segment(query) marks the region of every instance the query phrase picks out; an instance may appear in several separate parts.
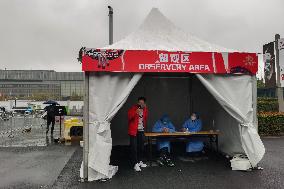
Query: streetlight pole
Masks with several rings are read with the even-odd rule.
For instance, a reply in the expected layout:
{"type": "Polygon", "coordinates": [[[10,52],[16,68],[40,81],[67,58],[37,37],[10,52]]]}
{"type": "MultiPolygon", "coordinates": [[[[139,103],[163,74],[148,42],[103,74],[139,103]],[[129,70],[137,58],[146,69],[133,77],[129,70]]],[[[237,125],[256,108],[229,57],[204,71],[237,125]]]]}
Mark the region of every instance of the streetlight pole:
{"type": "Polygon", "coordinates": [[[283,95],[283,88],[281,87],[280,76],[281,78],[280,73],[280,68],[279,59],[279,55],[278,40],[280,39],[280,35],[278,34],[276,34],[275,37],[275,48],[276,52],[275,53],[276,57],[275,58],[277,70],[277,93],[279,109],[279,112],[284,112],[283,95]]]}
{"type": "Polygon", "coordinates": [[[109,12],[109,16],[108,14],[109,18],[109,45],[113,44],[113,8],[110,6],[108,6],[109,12]]]}
{"type": "Polygon", "coordinates": [[[15,107],[17,107],[17,97],[15,97],[15,107]]]}

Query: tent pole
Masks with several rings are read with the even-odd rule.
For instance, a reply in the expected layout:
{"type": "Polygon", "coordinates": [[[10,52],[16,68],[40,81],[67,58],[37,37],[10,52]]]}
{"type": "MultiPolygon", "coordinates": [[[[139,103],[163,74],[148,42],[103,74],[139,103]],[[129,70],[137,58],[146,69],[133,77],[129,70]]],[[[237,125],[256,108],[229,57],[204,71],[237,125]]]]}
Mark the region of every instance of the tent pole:
{"type": "Polygon", "coordinates": [[[258,132],[258,126],[257,111],[257,80],[255,75],[253,76],[252,77],[252,100],[253,116],[253,122],[255,125],[258,132]]]}
{"type": "Polygon", "coordinates": [[[84,140],[83,149],[83,180],[86,181],[88,180],[88,162],[89,144],[89,72],[85,72],[85,82],[84,105],[83,126],[83,142],[84,140]]]}

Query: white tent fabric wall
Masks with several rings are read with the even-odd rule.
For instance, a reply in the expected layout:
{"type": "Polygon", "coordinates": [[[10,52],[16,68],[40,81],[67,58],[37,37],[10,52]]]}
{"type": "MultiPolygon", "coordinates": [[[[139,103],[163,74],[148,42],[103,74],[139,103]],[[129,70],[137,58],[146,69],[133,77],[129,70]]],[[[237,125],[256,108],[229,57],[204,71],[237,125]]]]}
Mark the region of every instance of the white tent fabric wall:
{"type": "Polygon", "coordinates": [[[228,113],[236,119],[239,123],[241,138],[242,147],[249,159],[254,168],[262,158],[265,152],[264,146],[257,132],[257,127],[254,121],[253,99],[252,90],[253,90],[252,83],[253,81],[252,76],[245,75],[241,76],[227,76],[209,75],[205,75],[197,74],[197,76],[204,85],[222,106],[228,113]]]}
{"type": "Polygon", "coordinates": [[[192,85],[192,111],[197,112],[202,120],[203,126],[202,130],[220,130],[221,133],[218,138],[219,150],[224,153],[232,156],[236,153],[245,153],[242,147],[241,143],[241,139],[238,121],[227,112],[201,82],[197,77],[193,77],[192,85]]]}
{"type": "MultiPolygon", "coordinates": [[[[117,172],[118,168],[117,166],[110,166],[110,159],[112,147],[112,140],[111,136],[110,123],[112,119],[117,112],[123,105],[134,87],[142,76],[142,74],[122,73],[90,73],[89,78],[89,91],[90,95],[89,102],[89,121],[90,119],[89,128],[89,144],[88,167],[88,180],[90,181],[108,178],[110,178],[117,172]]],[[[81,176],[83,170],[81,166],[81,176]]]]}
{"type": "MultiPolygon", "coordinates": [[[[262,159],[265,151],[264,147],[256,130],[256,126],[253,122],[252,95],[252,77],[247,75],[239,76],[226,76],[202,74],[197,74],[197,77],[219,103],[232,117],[226,117],[225,112],[219,110],[215,117],[216,123],[216,128],[222,132],[222,138],[223,142],[220,150],[228,154],[241,153],[246,152],[253,167],[262,159]]],[[[132,90],[141,78],[143,74],[119,73],[94,73],[90,75],[90,95],[89,107],[90,111],[89,115],[90,119],[89,130],[90,135],[89,140],[89,181],[105,178],[111,178],[117,172],[118,167],[109,165],[112,146],[110,123],[112,119],[117,112],[123,105],[132,90]]]]}

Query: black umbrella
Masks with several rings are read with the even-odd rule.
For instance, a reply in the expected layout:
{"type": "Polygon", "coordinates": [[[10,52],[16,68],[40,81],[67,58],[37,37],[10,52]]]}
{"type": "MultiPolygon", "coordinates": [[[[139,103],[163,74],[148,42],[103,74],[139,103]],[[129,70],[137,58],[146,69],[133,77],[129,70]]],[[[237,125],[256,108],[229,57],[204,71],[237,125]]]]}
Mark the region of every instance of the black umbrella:
{"type": "Polygon", "coordinates": [[[54,104],[59,105],[59,103],[53,100],[49,100],[43,103],[44,104],[54,104]]]}

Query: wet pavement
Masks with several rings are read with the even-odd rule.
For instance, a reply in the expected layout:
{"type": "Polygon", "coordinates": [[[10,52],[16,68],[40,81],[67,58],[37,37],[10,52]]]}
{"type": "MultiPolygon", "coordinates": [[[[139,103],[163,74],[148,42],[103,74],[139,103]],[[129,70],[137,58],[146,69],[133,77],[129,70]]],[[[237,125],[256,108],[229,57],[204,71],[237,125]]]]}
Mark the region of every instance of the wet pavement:
{"type": "Polygon", "coordinates": [[[20,147],[0,148],[0,188],[46,188],[54,183],[57,178],[76,149],[77,148],[73,146],[53,145],[42,147],[20,147]]]}
{"type": "MultiPolygon", "coordinates": [[[[119,170],[116,176],[107,182],[91,182],[83,183],[79,182],[79,171],[82,160],[82,149],[77,145],[68,146],[64,144],[54,143],[53,139],[49,135],[45,138],[45,122],[36,118],[29,120],[22,118],[16,118],[12,122],[0,123],[0,188],[75,188],[89,188],[122,189],[130,188],[140,189],[177,188],[181,189],[186,188],[241,188],[284,188],[284,137],[278,137],[262,138],[266,149],[266,154],[259,165],[265,169],[261,171],[244,172],[240,171],[231,171],[229,161],[223,157],[213,153],[208,153],[207,157],[196,161],[186,161],[178,155],[175,158],[176,166],[172,168],[159,166],[145,168],[141,173],[137,173],[129,166],[128,147],[122,146],[113,147],[111,160],[113,165],[119,165],[119,170]],[[26,128],[31,128],[31,132],[22,132],[26,128]]],[[[59,126],[57,124],[54,136],[56,139],[59,135],[59,126]]]]}
{"type": "Polygon", "coordinates": [[[31,116],[19,116],[11,118],[7,121],[0,120],[0,188],[49,188],[55,181],[68,161],[79,146],[80,145],[60,144],[55,142],[54,139],[58,139],[60,135],[59,132],[59,122],[57,122],[55,126],[54,135],[51,137],[49,132],[46,136],[46,121],[42,119],[31,116]]]}
{"type": "Polygon", "coordinates": [[[168,167],[150,167],[143,169],[142,173],[137,173],[132,170],[128,163],[127,155],[127,148],[123,147],[114,147],[113,151],[112,162],[115,165],[119,165],[119,170],[116,176],[107,182],[94,182],[82,183],[78,182],[79,178],[79,170],[82,158],[82,149],[78,149],[73,155],[66,165],[58,178],[53,185],[52,188],[72,188],[76,189],[83,188],[121,189],[176,189],[200,188],[234,189],[279,189],[284,188],[284,163],[283,159],[284,155],[284,137],[280,138],[276,138],[263,138],[263,141],[266,148],[266,155],[259,165],[265,169],[248,172],[240,171],[232,171],[228,160],[215,154],[209,154],[207,158],[194,162],[182,161],[178,158],[175,158],[176,166],[172,168],[168,167]]]}

